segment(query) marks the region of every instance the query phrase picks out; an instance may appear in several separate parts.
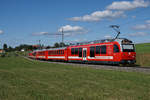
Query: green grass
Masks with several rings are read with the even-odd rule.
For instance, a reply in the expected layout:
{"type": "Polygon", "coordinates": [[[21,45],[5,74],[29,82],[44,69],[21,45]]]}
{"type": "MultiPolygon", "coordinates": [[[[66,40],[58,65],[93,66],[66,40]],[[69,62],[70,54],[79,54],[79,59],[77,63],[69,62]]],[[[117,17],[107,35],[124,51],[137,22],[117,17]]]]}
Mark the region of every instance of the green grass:
{"type": "Polygon", "coordinates": [[[136,48],[137,58],[136,56],[137,63],[135,64],[142,66],[150,67],[150,43],[144,43],[140,44],[136,44],[136,48]]]}
{"type": "Polygon", "coordinates": [[[90,68],[82,67],[84,68],[78,67],[79,66],[74,67],[70,65],[63,65],[57,64],[43,63],[35,61],[30,61],[26,59],[19,57],[6,57],[4,58],[0,58],[0,100],[150,100],[150,75],[148,74],[139,73],[133,72],[127,72],[107,70],[99,70],[90,68]]]}
{"type": "Polygon", "coordinates": [[[150,43],[143,43],[139,44],[136,44],[136,52],[139,53],[150,53],[150,43]]]}

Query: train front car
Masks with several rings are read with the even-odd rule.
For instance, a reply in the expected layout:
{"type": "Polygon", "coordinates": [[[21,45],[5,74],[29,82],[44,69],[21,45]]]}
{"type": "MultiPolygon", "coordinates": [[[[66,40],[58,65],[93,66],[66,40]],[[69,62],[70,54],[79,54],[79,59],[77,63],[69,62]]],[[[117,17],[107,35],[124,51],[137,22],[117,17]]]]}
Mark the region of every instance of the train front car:
{"type": "Polygon", "coordinates": [[[131,41],[127,39],[123,38],[124,39],[117,39],[114,41],[118,42],[118,43],[120,47],[118,49],[120,48],[121,49],[117,51],[117,45],[116,48],[114,44],[114,60],[119,61],[119,64],[135,64],[136,62],[136,56],[135,47],[132,41],[131,41]]]}

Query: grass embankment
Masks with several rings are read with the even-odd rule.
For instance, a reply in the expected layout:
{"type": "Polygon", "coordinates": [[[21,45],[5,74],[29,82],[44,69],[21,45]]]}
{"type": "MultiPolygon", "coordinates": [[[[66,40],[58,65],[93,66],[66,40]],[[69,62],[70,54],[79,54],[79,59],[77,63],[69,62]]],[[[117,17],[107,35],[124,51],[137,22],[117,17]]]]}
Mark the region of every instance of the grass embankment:
{"type": "Polygon", "coordinates": [[[101,100],[150,100],[150,75],[146,74],[139,73],[133,72],[124,72],[107,70],[100,70],[89,68],[73,67],[69,65],[64,65],[44,63],[39,62],[35,61],[30,61],[26,59],[19,57],[3,57],[5,58],[0,58],[0,100],[96,100],[94,99],[101,100]]]}
{"type": "Polygon", "coordinates": [[[145,43],[141,44],[136,44],[136,51],[137,55],[136,59],[137,61],[137,65],[143,66],[150,67],[150,43],[145,43]]]}

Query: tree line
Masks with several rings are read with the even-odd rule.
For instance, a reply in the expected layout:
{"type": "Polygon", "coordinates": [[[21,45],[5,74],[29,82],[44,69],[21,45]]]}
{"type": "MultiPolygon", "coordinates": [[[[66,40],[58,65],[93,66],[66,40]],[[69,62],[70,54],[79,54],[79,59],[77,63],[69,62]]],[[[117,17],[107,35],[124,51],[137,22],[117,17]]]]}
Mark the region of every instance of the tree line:
{"type": "Polygon", "coordinates": [[[9,46],[5,43],[3,46],[3,50],[6,52],[17,51],[25,50],[26,51],[31,51],[39,49],[43,49],[56,48],[67,46],[66,44],[61,42],[62,43],[57,43],[57,42],[52,46],[46,46],[38,44],[39,45],[34,45],[22,44],[13,48],[14,47],[9,46]]]}

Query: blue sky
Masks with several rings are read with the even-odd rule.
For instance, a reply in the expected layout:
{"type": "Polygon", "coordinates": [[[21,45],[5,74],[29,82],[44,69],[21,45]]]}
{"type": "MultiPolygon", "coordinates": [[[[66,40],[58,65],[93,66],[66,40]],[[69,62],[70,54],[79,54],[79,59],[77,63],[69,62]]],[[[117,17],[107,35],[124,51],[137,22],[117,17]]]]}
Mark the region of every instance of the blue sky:
{"type": "Polygon", "coordinates": [[[0,0],[0,49],[3,43],[7,43],[10,46],[16,46],[22,44],[38,44],[38,40],[41,40],[41,43],[45,45],[52,45],[56,42],[61,42],[61,36],[54,36],[48,34],[53,34],[61,31],[62,27],[65,34],[65,42],[86,41],[108,38],[113,37],[117,34],[108,26],[113,24],[120,25],[121,33],[120,37],[124,37],[128,38],[132,40],[136,43],[146,42],[150,42],[150,7],[149,0],[0,0]]]}

